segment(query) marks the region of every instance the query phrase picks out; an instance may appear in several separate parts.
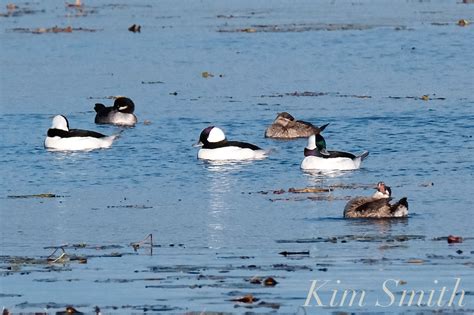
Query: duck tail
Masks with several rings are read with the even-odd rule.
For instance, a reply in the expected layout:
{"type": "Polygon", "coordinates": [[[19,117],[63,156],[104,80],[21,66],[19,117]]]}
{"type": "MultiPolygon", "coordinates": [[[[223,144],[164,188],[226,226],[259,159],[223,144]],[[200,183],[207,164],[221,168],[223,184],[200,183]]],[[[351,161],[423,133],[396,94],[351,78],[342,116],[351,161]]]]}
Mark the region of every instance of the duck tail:
{"type": "Polygon", "coordinates": [[[114,140],[120,138],[125,129],[122,128],[116,132],[109,137],[113,137],[114,140]]]}
{"type": "Polygon", "coordinates": [[[358,156],[361,160],[362,162],[369,154],[369,152],[367,151],[365,151],[358,156]]]}
{"type": "Polygon", "coordinates": [[[106,108],[105,105],[104,105],[100,103],[96,103],[94,109],[96,112],[97,113],[101,112],[102,111],[106,108]]]}
{"type": "Polygon", "coordinates": [[[330,124],[328,123],[319,127],[319,132],[321,132],[330,124]]]}

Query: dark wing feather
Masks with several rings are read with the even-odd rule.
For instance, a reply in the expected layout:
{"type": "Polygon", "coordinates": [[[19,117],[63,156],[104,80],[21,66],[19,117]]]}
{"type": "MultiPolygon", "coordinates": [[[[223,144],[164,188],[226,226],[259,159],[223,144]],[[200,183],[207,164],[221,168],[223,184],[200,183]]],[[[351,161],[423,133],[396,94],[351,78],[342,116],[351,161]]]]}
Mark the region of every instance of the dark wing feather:
{"type": "Polygon", "coordinates": [[[107,107],[104,105],[100,103],[96,103],[94,109],[95,110],[97,114],[105,115],[109,113],[113,108],[114,107],[107,107]]]}
{"type": "Polygon", "coordinates": [[[249,143],[236,141],[227,141],[225,146],[235,146],[243,148],[247,148],[253,150],[262,150],[261,148],[255,145],[249,143]]]}
{"type": "Polygon", "coordinates": [[[304,121],[300,120],[295,121],[298,123],[300,123],[310,128],[314,131],[315,134],[318,134],[324,130],[329,124],[330,123],[320,126],[322,127],[318,127],[309,122],[304,121]]]}
{"type": "Polygon", "coordinates": [[[303,124],[309,127],[316,128],[312,123],[300,120],[295,121],[302,124],[303,124]]]}
{"type": "Polygon", "coordinates": [[[221,141],[212,143],[208,141],[204,142],[203,148],[208,149],[213,149],[227,147],[233,146],[255,150],[261,150],[261,148],[255,145],[249,143],[236,141],[230,141],[225,140],[221,141]]]}
{"type": "Polygon", "coordinates": [[[327,158],[346,158],[353,159],[357,157],[355,155],[348,152],[336,151],[328,151],[330,156],[322,155],[322,157],[327,158]]]}
{"type": "Polygon", "coordinates": [[[53,129],[48,129],[47,136],[50,137],[54,137],[59,136],[57,137],[65,138],[70,137],[69,134],[69,132],[64,130],[52,128],[53,129]]]}
{"type": "Polygon", "coordinates": [[[71,129],[69,132],[70,136],[68,137],[87,137],[100,138],[107,137],[106,135],[96,132],[87,130],[75,129],[71,129]]]}
{"type": "Polygon", "coordinates": [[[373,212],[380,211],[381,208],[385,206],[389,206],[389,202],[388,198],[383,198],[379,199],[375,199],[371,201],[365,203],[359,206],[355,209],[356,212],[360,212],[367,213],[373,212]]]}
{"type": "Polygon", "coordinates": [[[62,138],[79,137],[87,137],[100,138],[107,137],[107,136],[97,132],[85,130],[77,129],[72,129],[68,131],[63,130],[59,129],[49,129],[47,133],[48,138],[49,137],[53,137],[57,136],[62,138]]]}

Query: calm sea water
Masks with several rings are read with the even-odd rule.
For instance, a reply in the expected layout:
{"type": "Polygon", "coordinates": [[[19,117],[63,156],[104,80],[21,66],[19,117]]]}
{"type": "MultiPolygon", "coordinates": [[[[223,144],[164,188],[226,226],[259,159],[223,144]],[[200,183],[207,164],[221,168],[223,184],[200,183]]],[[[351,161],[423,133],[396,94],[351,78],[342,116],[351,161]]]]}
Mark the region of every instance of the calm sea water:
{"type": "MultiPolygon", "coordinates": [[[[217,1],[86,1],[84,10],[66,9],[63,2],[46,1],[16,4],[33,11],[23,15],[0,16],[0,94],[1,162],[0,211],[1,224],[0,305],[14,312],[57,311],[70,304],[87,313],[98,305],[105,313],[157,311],[180,313],[193,311],[314,313],[353,312],[410,312],[440,310],[464,313],[474,312],[474,269],[472,204],[474,99],[473,94],[474,26],[458,27],[458,19],[474,20],[474,5],[451,1],[258,1],[221,2],[217,1]],[[352,152],[371,151],[360,170],[328,175],[302,173],[299,167],[306,140],[276,141],[262,137],[266,128],[280,111],[288,111],[296,117],[318,124],[331,123],[324,133],[329,147],[352,152]],[[213,164],[197,160],[194,145],[202,128],[215,124],[224,129],[229,139],[244,140],[272,150],[268,159],[249,163],[213,164]],[[371,187],[381,179],[391,186],[395,197],[408,196],[411,217],[400,221],[350,221],[341,219],[348,197],[373,194],[371,187]],[[55,114],[66,114],[72,128],[91,129],[107,134],[121,133],[111,149],[80,153],[47,152],[43,147],[44,136],[55,114]],[[93,106],[97,101],[110,105],[115,94],[133,98],[139,122],[134,128],[95,125],[93,106]],[[452,290],[456,278],[460,278],[466,306],[396,306],[403,290],[452,290]],[[86,244],[86,248],[66,248],[67,253],[90,257],[86,265],[72,261],[63,265],[11,263],[11,257],[43,259],[62,244],[86,244]],[[367,291],[366,306],[328,306],[334,289],[367,291]],[[319,293],[324,306],[303,307],[312,280],[331,280],[319,293]],[[375,306],[377,298],[386,306],[390,300],[381,287],[387,279],[400,279],[406,284],[391,288],[397,300],[388,309],[375,306]],[[55,26],[97,30],[39,34],[20,32],[15,28],[49,28],[55,26]],[[273,194],[276,190],[308,187],[337,187],[324,194],[273,194]],[[141,239],[152,232],[155,245],[152,256],[146,246],[136,252],[128,245],[141,239]],[[273,288],[247,282],[254,277],[274,277],[279,283],[273,288]],[[12,198],[8,196],[54,193],[59,198],[12,198]],[[465,237],[463,244],[448,245],[444,238],[451,234],[465,237]],[[250,293],[260,301],[250,304],[230,301],[250,293]],[[309,255],[285,257],[277,253],[284,251],[309,251],[309,255]],[[141,34],[126,31],[133,23],[142,25],[141,34]],[[307,91],[313,96],[293,96],[288,94],[307,91]],[[202,78],[204,70],[215,76],[202,78]]],[[[6,14],[6,2],[1,1],[0,12],[6,14]]]]}

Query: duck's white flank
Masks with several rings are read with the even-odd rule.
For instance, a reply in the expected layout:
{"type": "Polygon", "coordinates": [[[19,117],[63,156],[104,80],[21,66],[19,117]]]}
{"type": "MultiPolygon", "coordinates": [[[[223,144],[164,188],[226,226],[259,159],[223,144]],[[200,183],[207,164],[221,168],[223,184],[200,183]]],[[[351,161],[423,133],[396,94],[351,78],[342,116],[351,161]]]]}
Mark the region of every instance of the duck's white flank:
{"type": "Polygon", "coordinates": [[[348,158],[344,157],[330,158],[324,158],[313,156],[306,156],[303,160],[300,167],[304,170],[352,170],[359,169],[361,164],[362,158],[359,156],[353,159],[348,158]]]}
{"type": "Polygon", "coordinates": [[[242,148],[233,146],[229,146],[220,148],[210,149],[201,148],[198,152],[198,158],[208,160],[243,160],[260,159],[264,159],[267,155],[266,150],[254,150],[246,148],[242,148]]]}
{"type": "Polygon", "coordinates": [[[102,138],[86,137],[78,137],[62,138],[57,136],[55,137],[47,137],[44,144],[45,148],[55,151],[85,151],[102,148],[109,148],[112,144],[116,137],[117,136],[110,136],[102,138]]]}

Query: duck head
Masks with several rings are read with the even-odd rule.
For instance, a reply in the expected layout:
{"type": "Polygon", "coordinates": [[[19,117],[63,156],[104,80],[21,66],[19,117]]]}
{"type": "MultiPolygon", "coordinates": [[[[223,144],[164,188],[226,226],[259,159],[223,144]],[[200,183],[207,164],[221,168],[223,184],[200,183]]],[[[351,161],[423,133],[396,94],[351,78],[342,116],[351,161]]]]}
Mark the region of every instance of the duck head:
{"type": "Polygon", "coordinates": [[[120,112],[125,113],[133,113],[134,111],[134,104],[132,100],[126,97],[119,97],[115,99],[113,107],[120,112]]]}
{"type": "Polygon", "coordinates": [[[223,141],[227,140],[226,139],[224,132],[219,128],[214,126],[209,126],[202,131],[198,142],[195,146],[206,146],[213,143],[217,143],[223,141]]]}
{"type": "Polygon", "coordinates": [[[274,122],[274,123],[282,126],[285,127],[289,124],[295,120],[293,116],[286,112],[281,112],[283,113],[278,113],[278,114],[274,122]]]}
{"type": "Polygon", "coordinates": [[[51,127],[51,129],[58,129],[66,131],[69,131],[69,125],[68,121],[66,117],[62,115],[56,115],[53,119],[51,127]]]}
{"type": "Polygon", "coordinates": [[[374,196],[378,198],[390,198],[391,196],[391,189],[388,185],[387,187],[384,182],[380,181],[377,185],[376,187],[377,191],[374,196]]]}
{"type": "Polygon", "coordinates": [[[304,150],[305,156],[312,156],[310,155],[316,156],[320,154],[328,157],[329,153],[326,149],[326,142],[324,138],[319,134],[315,134],[317,135],[311,135],[308,139],[308,143],[304,150]]]}

